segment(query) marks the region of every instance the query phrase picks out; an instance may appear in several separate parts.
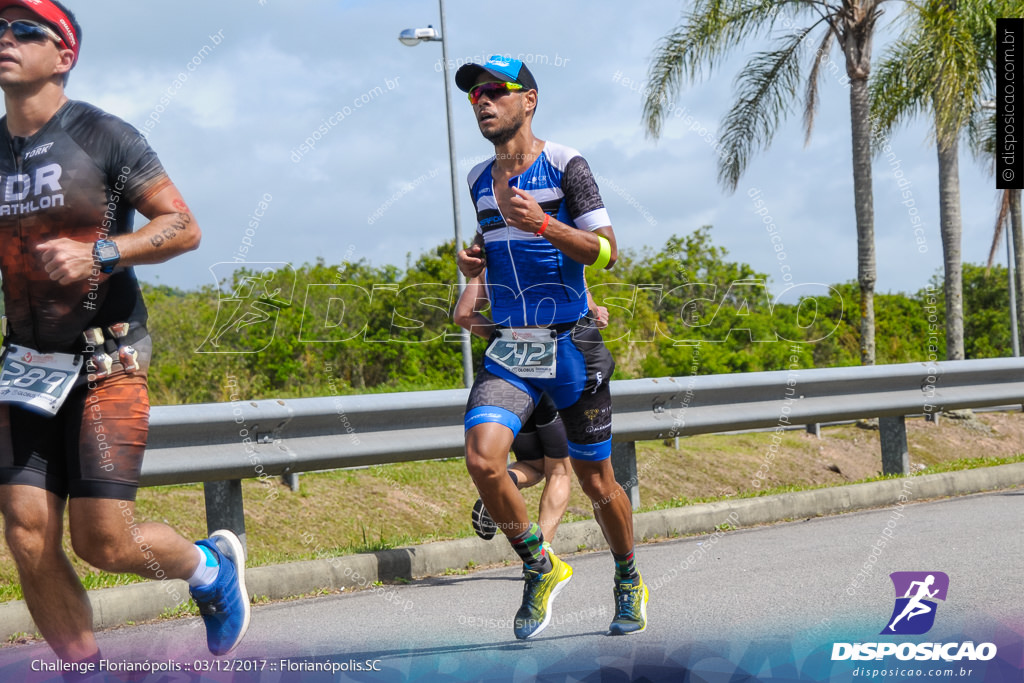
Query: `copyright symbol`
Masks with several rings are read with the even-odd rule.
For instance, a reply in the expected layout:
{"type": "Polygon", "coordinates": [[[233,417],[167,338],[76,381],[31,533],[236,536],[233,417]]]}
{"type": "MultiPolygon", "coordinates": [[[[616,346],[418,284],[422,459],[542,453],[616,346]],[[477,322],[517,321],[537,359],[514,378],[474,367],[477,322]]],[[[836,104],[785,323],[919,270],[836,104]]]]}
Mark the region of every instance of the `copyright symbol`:
{"type": "Polygon", "coordinates": [[[1012,169],[1005,169],[1002,173],[1002,177],[1004,181],[1009,182],[1013,181],[1014,177],[1014,173],[1012,169]]]}

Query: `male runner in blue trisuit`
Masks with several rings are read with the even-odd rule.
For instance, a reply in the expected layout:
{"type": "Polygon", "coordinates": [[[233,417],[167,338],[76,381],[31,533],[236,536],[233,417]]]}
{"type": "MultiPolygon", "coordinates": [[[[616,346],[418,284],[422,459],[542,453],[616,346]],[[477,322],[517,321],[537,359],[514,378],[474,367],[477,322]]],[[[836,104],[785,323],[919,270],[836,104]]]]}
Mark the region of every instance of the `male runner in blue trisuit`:
{"type": "Polygon", "coordinates": [[[648,593],[635,564],[631,506],[611,467],[611,403],[608,383],[615,365],[593,321],[588,318],[583,266],[610,267],[617,257],[614,233],[587,162],[574,149],[535,138],[531,126],[538,99],[537,82],[520,60],[491,57],[485,64],[465,64],[456,74],[456,86],[468,93],[481,133],[495,145],[495,158],[477,165],[469,174],[469,185],[477,213],[477,236],[471,248],[458,252],[458,267],[470,279],[486,270],[493,320],[498,328],[470,394],[465,421],[467,467],[487,509],[524,562],[524,597],[513,626],[516,638],[534,637],[550,623],[552,600],[571,578],[573,570],[545,547],[540,527],[529,519],[521,494],[506,473],[505,464],[511,443],[543,393],[550,397],[564,420],[573,467],[588,498],[614,557],[616,611],[609,632],[616,635],[644,631],[648,593]]]}

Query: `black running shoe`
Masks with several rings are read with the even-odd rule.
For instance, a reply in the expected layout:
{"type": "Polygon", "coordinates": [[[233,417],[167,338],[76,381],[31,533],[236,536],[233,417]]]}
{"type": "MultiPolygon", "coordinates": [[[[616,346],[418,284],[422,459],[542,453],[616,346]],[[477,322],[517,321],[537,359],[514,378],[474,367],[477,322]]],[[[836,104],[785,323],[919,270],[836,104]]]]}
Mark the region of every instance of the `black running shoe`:
{"type": "Polygon", "coordinates": [[[478,499],[474,505],[471,516],[472,526],[477,535],[484,540],[491,540],[496,534],[497,530],[497,526],[486,509],[481,499],[478,499]]]}

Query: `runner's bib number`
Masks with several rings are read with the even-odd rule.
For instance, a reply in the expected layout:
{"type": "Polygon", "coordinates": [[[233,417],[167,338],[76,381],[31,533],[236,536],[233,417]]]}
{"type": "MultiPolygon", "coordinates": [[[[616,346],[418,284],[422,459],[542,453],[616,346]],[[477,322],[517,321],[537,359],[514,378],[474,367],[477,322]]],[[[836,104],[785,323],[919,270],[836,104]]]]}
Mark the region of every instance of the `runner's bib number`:
{"type": "Polygon", "coordinates": [[[83,364],[82,356],[57,353],[43,354],[28,348],[11,345],[4,357],[0,377],[0,402],[21,404],[26,407],[51,416],[56,414],[71,391],[83,364]]]}
{"type": "Polygon", "coordinates": [[[487,347],[486,356],[519,377],[530,378],[552,378],[556,376],[556,353],[557,345],[555,331],[544,328],[506,328],[498,330],[498,337],[487,347]]]}

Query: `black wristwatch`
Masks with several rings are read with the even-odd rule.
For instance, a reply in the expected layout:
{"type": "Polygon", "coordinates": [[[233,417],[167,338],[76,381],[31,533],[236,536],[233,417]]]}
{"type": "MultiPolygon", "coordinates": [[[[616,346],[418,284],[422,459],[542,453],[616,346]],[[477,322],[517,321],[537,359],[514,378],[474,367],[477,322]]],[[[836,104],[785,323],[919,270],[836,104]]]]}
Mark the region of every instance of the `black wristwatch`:
{"type": "Polygon", "coordinates": [[[98,240],[94,246],[94,256],[100,268],[100,271],[105,274],[111,274],[118,263],[120,259],[120,254],[117,246],[115,242],[111,240],[98,240]]]}

